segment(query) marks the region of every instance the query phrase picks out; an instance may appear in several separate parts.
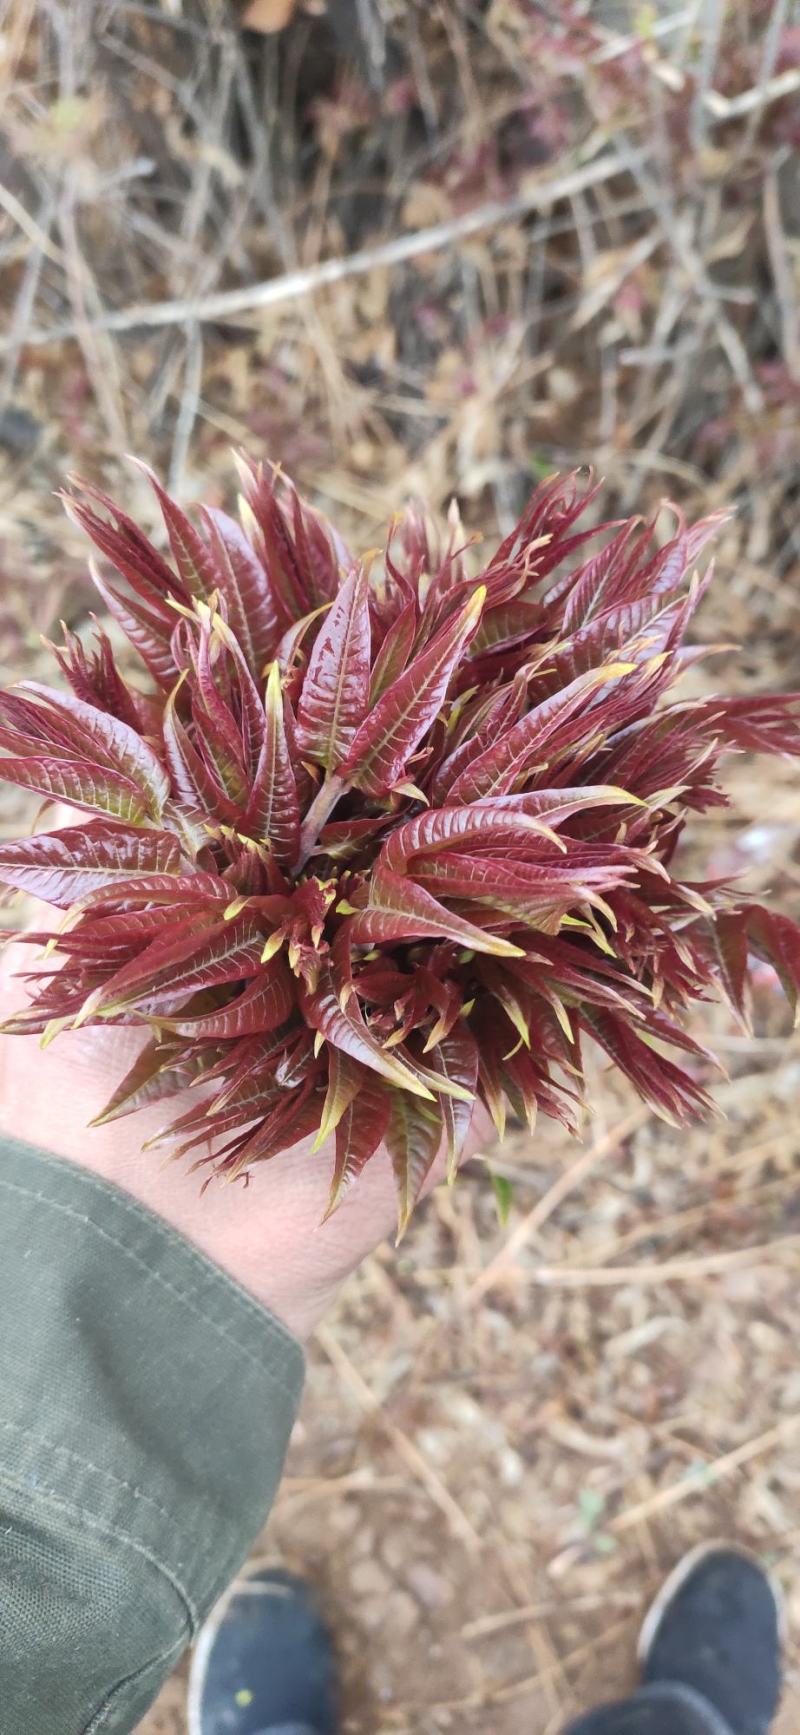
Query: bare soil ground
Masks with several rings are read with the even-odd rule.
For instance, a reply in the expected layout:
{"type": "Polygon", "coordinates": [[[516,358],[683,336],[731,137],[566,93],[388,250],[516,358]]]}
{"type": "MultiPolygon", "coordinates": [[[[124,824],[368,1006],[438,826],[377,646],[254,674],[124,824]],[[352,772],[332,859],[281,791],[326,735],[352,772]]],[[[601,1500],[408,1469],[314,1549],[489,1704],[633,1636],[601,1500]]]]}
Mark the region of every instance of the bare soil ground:
{"type": "MultiPolygon", "coordinates": [[[[645,1599],[683,1548],[712,1536],[738,1536],[770,1562],[787,1589],[794,1633],[800,1613],[796,1567],[800,1505],[800,1383],[794,1323],[800,1220],[796,1171],[798,1048],[766,1034],[750,1051],[728,1050],[733,1076],[718,1092],[727,1121],[684,1140],[646,1121],[628,1095],[607,1085],[590,1139],[578,1150],[557,1133],[509,1141],[498,1162],[514,1178],[515,1208],[504,1232],[497,1229],[487,1188],[475,1165],[452,1195],[439,1193],[417,1223],[401,1256],[382,1252],[351,1283],[312,1352],[307,1391],[280,1497],[259,1551],[312,1576],[339,1638],[351,1735],[428,1735],[449,1729],[506,1735],[556,1735],[566,1717],[633,1682],[636,1629],[645,1599]]],[[[183,1682],[171,1681],[144,1727],[148,1735],[183,1735],[183,1682]]],[[[781,1735],[798,1727],[797,1650],[792,1648],[781,1735]]]]}
{"type": "MultiPolygon", "coordinates": [[[[691,677],[706,690],[796,687],[800,657],[800,259],[796,157],[800,136],[800,32],[783,0],[695,0],[686,6],[381,5],[298,7],[275,36],[244,33],[222,4],[69,6],[25,1],[9,10],[3,37],[4,139],[0,161],[0,292],[9,311],[0,347],[0,679],[45,666],[39,634],[88,623],[84,549],[52,496],[70,468],[92,474],[152,526],[151,506],[121,456],[134,448],[156,463],[185,497],[227,498],[231,443],[276,456],[361,546],[372,546],[392,509],[416,492],[441,511],[455,492],[470,527],[506,531],[539,474],[590,460],[608,479],[603,512],[653,509],[667,492],[691,514],[731,505],[700,633],[730,649],[691,677]],[[251,286],[334,258],[345,262],[340,282],[257,305],[251,286]],[[352,258],[401,239],[407,256],[393,263],[352,258]],[[221,289],[243,292],[234,312],[196,305],[221,289]],[[157,328],[143,325],[138,307],[169,302],[157,328]]],[[[800,1369],[796,1330],[800,1235],[797,1111],[800,1053],[765,969],[751,1042],[710,1009],[706,1017],[731,1075],[715,1091],[725,1119],[681,1137],[653,1121],[598,1064],[595,1117],[581,1146],[546,1124],[535,1141],[518,1132],[491,1161],[514,1185],[511,1217],[501,1228],[480,1160],[421,1212],[399,1254],[385,1248],[351,1282],[311,1352],[307,1390],[278,1504],[258,1548],[311,1576],[339,1635],[348,1735],[556,1734],[566,1717],[633,1680],[636,1625],[647,1597],[684,1547],[708,1536],[737,1536],[773,1566],[788,1592],[791,1631],[782,1735],[800,1727],[800,1369]]],[[[697,858],[796,909],[800,804],[793,767],[738,760],[728,774],[732,805],[695,829],[697,858]]],[[[185,1735],[181,1672],[142,1726],[143,1735],[185,1735]]],[[[0,796],[0,834],[26,817],[7,792],[0,796]]]]}

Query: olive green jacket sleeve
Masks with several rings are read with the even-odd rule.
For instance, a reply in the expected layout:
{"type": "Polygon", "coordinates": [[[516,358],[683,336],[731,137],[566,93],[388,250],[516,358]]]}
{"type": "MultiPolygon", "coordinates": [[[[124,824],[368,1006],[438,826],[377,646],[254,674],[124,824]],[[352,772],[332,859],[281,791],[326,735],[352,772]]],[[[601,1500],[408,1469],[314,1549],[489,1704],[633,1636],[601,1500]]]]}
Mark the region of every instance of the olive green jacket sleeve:
{"type": "Polygon", "coordinates": [[[227,1276],[130,1197],[81,1170],[18,1142],[0,1142],[0,1735],[81,1735],[132,1730],[256,1537],[273,1499],[303,1382],[303,1352],[286,1330],[227,1276]]]}

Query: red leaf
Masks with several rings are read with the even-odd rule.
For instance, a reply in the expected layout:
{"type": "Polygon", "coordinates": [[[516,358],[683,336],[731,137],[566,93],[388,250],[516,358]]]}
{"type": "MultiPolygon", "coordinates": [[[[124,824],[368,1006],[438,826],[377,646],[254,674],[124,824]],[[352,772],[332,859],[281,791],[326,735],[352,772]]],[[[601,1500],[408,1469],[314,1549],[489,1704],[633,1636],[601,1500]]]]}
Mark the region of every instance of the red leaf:
{"type": "Polygon", "coordinates": [[[187,1089],[208,1068],[209,1058],[207,1050],[194,1055],[174,1048],[159,1041],[146,1046],[101,1111],[90,1123],[94,1128],[105,1125],[152,1103],[166,1099],[187,1089]]]}
{"type": "Polygon", "coordinates": [[[177,675],[171,648],[171,639],[175,621],[170,614],[166,619],[140,602],[123,596],[92,567],[92,580],[110,614],[116,621],[159,686],[169,690],[177,675]]]}
{"type": "Polygon", "coordinates": [[[325,1215],[325,1221],[339,1205],[346,1191],[358,1177],[381,1144],[385,1136],[390,1114],[390,1094],[375,1076],[367,1075],[357,1094],[346,1107],[336,1127],[336,1155],[330,1195],[325,1215]]]}
{"type": "Polygon", "coordinates": [[[545,864],[446,853],[421,863],[416,870],[418,883],[432,888],[451,898],[473,900],[506,913],[521,927],[530,922],[536,927],[540,915],[570,908],[595,899],[628,882],[635,874],[635,863],[623,860],[621,850],[618,858],[591,865],[551,863],[545,864]]]}
{"type": "Polygon", "coordinates": [[[344,1114],[366,1083],[375,1076],[362,1065],[341,1049],[329,1044],[327,1056],[328,1062],[328,1085],[320,1123],[313,1149],[318,1150],[337,1128],[344,1114]]]}
{"type": "MultiPolygon", "coordinates": [[[[109,974],[143,949],[156,935],[170,929],[174,936],[176,921],[176,909],[180,909],[180,918],[184,919],[188,912],[170,899],[150,907],[119,911],[119,887],[110,886],[100,893],[113,908],[113,913],[90,907],[92,894],[74,907],[80,918],[77,927],[68,927],[57,935],[57,953],[109,964],[109,974]]],[[[39,935],[39,944],[46,944],[53,936],[39,935]]],[[[171,883],[178,883],[177,874],[171,883]]]]}
{"type": "Polygon", "coordinates": [[[237,997],[218,1010],[180,1019],[163,1020],[164,1026],[176,1035],[193,1039],[228,1041],[277,1028],[287,1020],[296,1004],[294,981],[283,959],[277,956],[264,965],[259,973],[237,997]]]}
{"type": "Polygon", "coordinates": [[[187,729],[177,714],[176,703],[179,687],[175,687],[165,703],[162,720],[164,754],[171,781],[171,792],[174,798],[189,815],[204,817],[211,820],[230,822],[240,816],[236,805],[229,797],[216,776],[196,750],[187,729]]]}
{"type": "Polygon", "coordinates": [[[537,789],[516,794],[486,798],[480,805],[492,811],[518,812],[539,820],[542,824],[554,829],[571,817],[600,807],[643,806],[638,797],[617,785],[580,785],[575,788],[537,789]]]}
{"type": "Polygon", "coordinates": [[[134,825],[147,824],[148,814],[137,785],[128,780],[86,763],[75,765],[69,762],[46,758],[16,758],[11,756],[0,759],[0,778],[46,797],[66,802],[71,806],[94,812],[99,812],[134,825]]]}
{"type": "Polygon", "coordinates": [[[404,1234],[414,1207],[441,1145],[444,1131],[440,1106],[421,1102],[397,1092],[393,1094],[385,1138],[392,1160],[398,1199],[398,1240],[404,1234]]]}
{"type": "Polygon", "coordinates": [[[387,868],[394,873],[404,873],[414,858],[463,848],[484,841],[501,852],[516,840],[529,848],[547,838],[548,828],[544,822],[516,808],[511,810],[488,802],[466,806],[449,806],[426,811],[400,825],[390,834],[379,855],[377,866],[387,868]]]}
{"type": "MultiPolygon", "coordinates": [[[[79,901],[83,910],[95,910],[108,903],[119,912],[164,901],[179,910],[181,905],[190,905],[203,918],[204,906],[216,904],[221,906],[214,914],[214,919],[221,917],[230,900],[230,886],[221,878],[209,872],[197,870],[188,873],[154,873],[138,875],[125,881],[124,885],[103,887],[84,895],[79,901]]],[[[180,909],[180,920],[187,913],[180,909]]]]}
{"type": "Polygon", "coordinates": [[[175,838],[163,832],[131,830],[90,821],[86,826],[64,829],[54,834],[39,835],[19,843],[0,842],[0,880],[58,907],[67,908],[88,894],[102,888],[123,888],[130,876],[145,873],[169,874],[177,872],[180,864],[180,851],[175,838]]]}
{"type": "Polygon", "coordinates": [[[695,719],[718,726],[719,732],[726,743],[756,753],[784,753],[800,756],[800,694],[790,693],[776,696],[756,695],[749,697],[712,700],[693,704],[691,708],[695,719]]]}
{"type": "Polygon", "coordinates": [[[219,587],[219,573],[212,553],[186,515],[164,488],[153,470],[139,459],[134,459],[135,466],[147,477],[159,502],[172,553],[186,593],[192,597],[206,599],[219,587]]]}
{"type": "Polygon", "coordinates": [[[429,1099],[431,1094],[411,1069],[382,1048],[373,1036],[364,1020],[354,994],[349,997],[344,1008],[340,1003],[340,993],[328,962],[324,962],[320,970],[318,987],[313,993],[300,989],[300,1006],[307,1023],[330,1043],[401,1089],[429,1099]]]}
{"type": "Polygon", "coordinates": [[[476,700],[472,706],[465,707],[463,730],[461,717],[456,724],[455,737],[457,743],[437,768],[426,790],[432,803],[441,804],[448,800],[449,792],[458,779],[509,727],[516,723],[526,706],[528,680],[524,677],[502,687],[499,692],[476,700]]]}
{"type": "Polygon", "coordinates": [[[111,643],[104,631],[96,626],[97,651],[90,652],[75,633],[64,627],[64,646],[54,648],[54,653],[61,669],[77,698],[99,710],[108,712],[138,732],[145,733],[152,704],[141,695],[132,691],[123,680],[117,668],[111,643]]]}
{"type": "Polygon", "coordinates": [[[627,671],[626,664],[609,664],[588,672],[542,701],[483,753],[455,782],[449,792],[449,802],[470,802],[508,793],[518,773],[546,751],[552,755],[552,740],[557,731],[585,706],[588,695],[605,682],[617,679],[627,671]]]}
{"type": "Polygon", "coordinates": [[[320,1094],[305,1087],[292,1096],[281,1100],[262,1125],[253,1132],[237,1151],[234,1160],[218,1164],[218,1171],[230,1180],[237,1178],[254,1162],[265,1161],[282,1151],[289,1149],[313,1132],[318,1122],[320,1110],[320,1094]]]}
{"type": "Polygon", "coordinates": [[[745,996],[748,969],[747,914],[742,910],[719,913],[715,916],[711,932],[719,978],[727,1001],[745,1029],[749,1029],[745,996]]]}
{"type": "Polygon", "coordinates": [[[300,836],[300,807],[287,724],[289,712],[281,690],[279,667],[276,662],[271,665],[267,686],[265,738],[248,803],[242,818],[242,825],[247,834],[268,842],[276,861],[290,866],[297,858],[300,836]]]}
{"type": "MultiPolygon", "coordinates": [[[[428,1053],[430,1067],[444,1078],[473,1094],[476,1090],[478,1073],[478,1047],[465,1021],[460,1020],[447,1036],[443,1037],[428,1053]]],[[[473,1103],[442,1094],[439,1105],[447,1138],[448,1154],[448,1179],[453,1179],[457,1170],[459,1159],[473,1116],[473,1103]]]]}
{"type": "MultiPolygon", "coordinates": [[[[238,813],[247,803],[249,767],[242,727],[232,711],[232,689],[213,618],[209,618],[200,629],[192,687],[192,714],[198,751],[238,813]]],[[[264,740],[263,718],[262,722],[260,746],[264,740]]]]}
{"type": "Polygon", "coordinates": [[[207,1074],[207,1081],[220,1081],[220,1090],[211,1102],[200,1103],[170,1129],[170,1136],[213,1121],[213,1135],[217,1136],[265,1115],[268,1105],[282,1094],[276,1074],[286,1052],[286,1031],[270,1036],[251,1036],[234,1041],[233,1046],[224,1048],[222,1056],[207,1074]]]}
{"type": "Polygon", "coordinates": [[[452,912],[414,881],[381,868],[374,871],[370,883],[370,898],[366,909],[352,919],[351,938],[354,945],[388,944],[422,938],[451,940],[458,945],[498,956],[517,956],[519,949],[501,937],[483,929],[452,912]]]}
{"type": "Polygon", "coordinates": [[[345,756],[366,713],[369,700],[370,662],[370,625],[368,601],[369,572],[363,566],[345,580],[317,635],[304,680],[297,713],[298,743],[302,754],[322,764],[327,772],[335,770],[345,756]]]}
{"type": "Polygon", "coordinates": [[[213,508],[204,508],[204,514],[212,539],[219,571],[219,589],[227,604],[229,623],[246,657],[253,676],[259,679],[268,660],[274,655],[279,633],[278,615],[265,569],[239,525],[225,513],[213,508]]]}
{"type": "Polygon", "coordinates": [[[252,976],[258,971],[264,943],[264,930],[248,916],[229,921],[200,922],[189,931],[156,940],[114,976],[91,1000],[90,1014],[131,1006],[146,999],[151,1012],[160,999],[174,1000],[206,988],[252,976]]]}
{"type": "Polygon", "coordinates": [[[319,601],[327,600],[327,596],[318,596],[314,575],[303,557],[308,552],[306,547],[301,553],[276,493],[276,477],[265,477],[261,467],[253,466],[245,460],[240,467],[246,502],[260,541],[259,552],[263,559],[281,630],[292,625],[299,617],[308,614],[319,601]]]}
{"type": "Polygon", "coordinates": [[[485,589],[479,588],[460,612],[412,662],[403,674],[385,692],[355,735],[349,753],[340,768],[341,778],[369,795],[382,795],[401,779],[407,761],[433,721],[445,695],[452,672],[464,648],[475,632],[485,597],[485,589]]]}
{"type": "Polygon", "coordinates": [[[748,908],[746,920],[748,938],[753,948],[774,967],[790,1005],[796,1015],[800,993],[800,928],[788,918],[758,905],[748,908]]]}
{"type": "Polygon", "coordinates": [[[110,524],[101,518],[80,498],[65,496],[64,503],[69,517],[78,524],[127,581],[140,599],[167,624],[173,621],[165,601],[170,597],[184,604],[189,601],[189,593],[184,585],[132,520],[118,509],[110,498],[89,484],[82,483],[83,492],[96,499],[111,515],[114,521],[110,524]]]}
{"type": "Polygon", "coordinates": [[[657,1114],[673,1125],[689,1124],[700,1113],[714,1113],[714,1103],[707,1093],[686,1073],[645,1042],[610,1012],[583,1011],[583,1019],[587,1028],[623,1073],[630,1078],[643,1100],[651,1105],[657,1114]]]}
{"type": "MultiPolygon", "coordinates": [[[[303,500],[297,490],[287,477],[283,479],[288,505],[291,509],[291,519],[297,560],[308,577],[313,607],[325,604],[334,598],[343,573],[349,572],[354,564],[353,558],[344,542],[320,513],[303,500]]],[[[284,508],[284,521],[287,521],[287,512],[284,508]]]]}
{"type": "Polygon", "coordinates": [[[17,695],[6,695],[6,702],[14,696],[32,734],[50,741],[53,756],[60,756],[59,742],[63,742],[64,757],[71,762],[79,759],[92,767],[114,774],[139,789],[145,812],[152,819],[159,820],[169,793],[169,786],[164,768],[151,748],[134,728],[115,717],[102,712],[70,695],[58,692],[33,681],[22,683],[24,694],[33,694],[33,702],[17,695]]]}
{"type": "Polygon", "coordinates": [[[215,1049],[203,1073],[204,1084],[209,1086],[220,1079],[224,1080],[221,1090],[212,1100],[206,1091],[190,1109],[148,1141],[147,1149],[162,1147],[187,1133],[193,1134],[181,1149],[189,1151],[198,1140],[217,1138],[261,1121],[282,1093],[276,1078],[276,1066],[286,1047],[286,1034],[277,1035],[249,1038],[224,1047],[221,1059],[213,1061],[215,1049]]]}
{"type": "Polygon", "coordinates": [[[374,706],[383,694],[400,676],[406,666],[413,647],[417,624],[416,606],[410,599],[402,608],[387,630],[373,665],[370,683],[369,700],[370,707],[374,706]]]}
{"type": "Polygon", "coordinates": [[[486,609],[472,647],[472,655],[477,659],[488,652],[507,647],[529,640],[541,627],[545,617],[542,602],[526,596],[518,596],[500,605],[486,609]]]}

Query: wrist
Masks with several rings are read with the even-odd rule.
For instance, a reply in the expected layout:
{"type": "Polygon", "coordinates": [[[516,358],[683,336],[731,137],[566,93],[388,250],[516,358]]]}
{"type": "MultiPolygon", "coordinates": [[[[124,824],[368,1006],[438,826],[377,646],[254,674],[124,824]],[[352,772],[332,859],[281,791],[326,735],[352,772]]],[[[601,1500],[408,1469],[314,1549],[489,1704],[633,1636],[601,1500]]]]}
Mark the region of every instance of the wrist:
{"type": "MultiPolygon", "coordinates": [[[[329,1307],[341,1282],[378,1243],[393,1233],[397,1210],[391,1161],[384,1147],[377,1151],[331,1218],[323,1222],[330,1189],[333,1143],[312,1155],[310,1138],[251,1170],[249,1177],[230,1184],[216,1179],[203,1191],[204,1171],[188,1173],[190,1159],[178,1162],[142,1148],[181,1107],[176,1102],[143,1109],[128,1117],[94,1129],[90,1124],[137,1055],[142,1040],[133,1031],[86,1029],[65,1033],[43,1053],[22,1037],[0,1037],[0,1130],[83,1167],[138,1199],[226,1272],[301,1339],[308,1337],[329,1307]]],[[[477,1106],[465,1155],[491,1138],[487,1113],[477,1106]]],[[[426,1193],[443,1176],[444,1164],[441,1155],[425,1184],[426,1193]]]]}

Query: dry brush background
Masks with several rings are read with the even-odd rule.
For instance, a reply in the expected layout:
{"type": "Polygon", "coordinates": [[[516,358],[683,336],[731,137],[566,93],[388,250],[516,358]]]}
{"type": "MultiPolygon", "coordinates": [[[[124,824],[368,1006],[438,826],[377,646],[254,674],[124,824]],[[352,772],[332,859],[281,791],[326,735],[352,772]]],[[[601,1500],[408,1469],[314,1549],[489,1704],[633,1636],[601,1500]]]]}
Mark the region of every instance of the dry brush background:
{"type": "MultiPolygon", "coordinates": [[[[666,0],[647,5],[559,0],[254,0],[249,29],[223,0],[12,0],[0,28],[0,306],[0,679],[43,665],[40,634],[87,623],[86,552],[52,495],[70,469],[98,479],[154,530],[151,504],[121,455],[146,453],[184,497],[226,498],[231,444],[270,453],[365,547],[406,497],[421,493],[440,511],[455,492],[469,526],[507,531],[536,478],[590,460],[607,479],[607,510],[651,509],[667,493],[689,513],[733,506],[700,630],[724,648],[692,678],[706,689],[798,686],[800,651],[800,16],[788,0],[666,0]]],[[[490,1161],[514,1186],[509,1220],[501,1227],[481,1160],[421,1213],[399,1255],[382,1250],[351,1283],[316,1345],[283,1490],[262,1545],[315,1580],[341,1638],[349,1735],[432,1735],[443,1730],[548,1735],[593,1698],[628,1686],[641,1604],[685,1544],[723,1533],[755,1547],[784,1580],[795,1619],[782,1735],[800,1716],[800,1367],[795,1320],[800,1241],[797,1115],[800,1052],[764,969],[752,1042],[710,1008],[707,1019],[730,1073],[715,1092],[725,1118],[684,1138],[655,1123],[597,1063],[596,1115],[579,1147],[548,1125],[534,1143],[520,1131],[490,1161]]],[[[740,759],[728,772],[732,804],[694,834],[716,871],[797,909],[800,831],[796,771],[740,759]]],[[[174,1679],[144,1726],[147,1735],[183,1735],[183,1686],[174,1679]]],[[[0,832],[18,827],[22,803],[0,796],[0,832]]]]}

